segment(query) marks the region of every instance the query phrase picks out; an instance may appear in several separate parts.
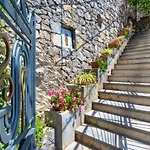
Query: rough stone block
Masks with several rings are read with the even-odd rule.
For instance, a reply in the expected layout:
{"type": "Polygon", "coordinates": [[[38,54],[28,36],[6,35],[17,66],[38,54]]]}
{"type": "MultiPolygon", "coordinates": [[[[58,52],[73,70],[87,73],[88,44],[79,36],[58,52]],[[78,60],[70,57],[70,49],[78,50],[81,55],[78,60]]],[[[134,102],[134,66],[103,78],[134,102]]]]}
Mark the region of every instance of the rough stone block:
{"type": "Polygon", "coordinates": [[[61,35],[57,34],[52,34],[52,41],[55,46],[57,46],[61,47],[61,35]]]}
{"type": "Polygon", "coordinates": [[[55,33],[61,34],[61,24],[56,22],[52,22],[51,25],[52,32],[55,33]]]}
{"type": "Polygon", "coordinates": [[[55,148],[58,150],[62,150],[72,143],[75,139],[75,129],[81,125],[84,121],[84,106],[82,106],[82,110],[80,113],[79,109],[73,110],[75,111],[70,111],[58,112],[53,110],[47,111],[45,112],[45,116],[47,124],[52,127],[55,128],[55,148]]]}

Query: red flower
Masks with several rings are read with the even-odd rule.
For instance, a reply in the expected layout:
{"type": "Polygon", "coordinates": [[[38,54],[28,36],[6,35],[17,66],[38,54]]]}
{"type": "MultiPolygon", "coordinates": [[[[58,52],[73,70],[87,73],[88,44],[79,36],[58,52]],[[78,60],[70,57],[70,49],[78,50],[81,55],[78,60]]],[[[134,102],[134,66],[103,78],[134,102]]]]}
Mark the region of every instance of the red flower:
{"type": "Polygon", "coordinates": [[[103,58],[104,57],[103,53],[100,57],[101,58],[103,58]]]}

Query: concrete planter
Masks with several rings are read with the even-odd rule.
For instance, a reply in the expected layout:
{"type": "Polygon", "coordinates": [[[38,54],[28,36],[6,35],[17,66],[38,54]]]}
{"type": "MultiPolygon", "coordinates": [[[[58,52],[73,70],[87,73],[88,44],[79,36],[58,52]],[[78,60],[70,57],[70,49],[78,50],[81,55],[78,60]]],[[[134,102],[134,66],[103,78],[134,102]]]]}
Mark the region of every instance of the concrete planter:
{"type": "Polygon", "coordinates": [[[87,112],[91,110],[92,108],[92,103],[93,101],[98,99],[98,86],[97,84],[83,85],[79,86],[81,85],[76,85],[72,84],[74,85],[66,85],[68,86],[66,87],[72,91],[74,91],[79,90],[81,93],[81,99],[84,100],[84,99],[86,100],[84,105],[85,107],[85,112],[87,112]]]}
{"type": "Polygon", "coordinates": [[[68,111],[68,110],[63,112],[59,112],[54,110],[46,111],[45,112],[45,119],[47,123],[49,126],[54,128],[55,130],[55,149],[58,150],[62,150],[66,148],[69,145],[75,140],[75,129],[81,125],[84,121],[84,106],[82,106],[82,110],[80,113],[79,109],[75,109],[74,111],[68,111]]]}

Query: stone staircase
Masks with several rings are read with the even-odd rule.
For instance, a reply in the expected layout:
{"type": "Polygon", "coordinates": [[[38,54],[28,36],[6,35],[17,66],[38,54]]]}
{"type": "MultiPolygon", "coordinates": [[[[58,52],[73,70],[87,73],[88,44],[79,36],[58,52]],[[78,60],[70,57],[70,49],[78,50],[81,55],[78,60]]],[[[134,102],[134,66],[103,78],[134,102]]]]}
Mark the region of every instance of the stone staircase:
{"type": "Polygon", "coordinates": [[[150,150],[150,30],[146,32],[142,34],[134,36],[130,41],[115,67],[112,71],[112,75],[108,77],[108,82],[104,83],[104,89],[99,92],[99,99],[93,102],[93,106],[92,111],[85,114],[85,124],[77,128],[75,136],[77,140],[64,150],[150,150]]]}

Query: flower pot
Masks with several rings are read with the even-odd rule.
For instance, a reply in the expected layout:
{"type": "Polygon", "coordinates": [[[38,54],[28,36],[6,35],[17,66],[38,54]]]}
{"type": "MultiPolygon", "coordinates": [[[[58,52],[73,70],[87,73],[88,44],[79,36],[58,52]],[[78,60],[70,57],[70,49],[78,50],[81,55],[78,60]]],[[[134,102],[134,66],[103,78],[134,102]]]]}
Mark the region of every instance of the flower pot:
{"type": "Polygon", "coordinates": [[[98,68],[98,63],[96,62],[91,62],[91,67],[94,68],[98,68]]]}
{"type": "Polygon", "coordinates": [[[64,107],[57,107],[59,108],[54,107],[53,106],[54,110],[59,111],[65,111],[67,109],[64,107]]]}
{"type": "Polygon", "coordinates": [[[115,43],[109,43],[108,46],[108,48],[118,48],[117,44],[115,43]]]}
{"type": "Polygon", "coordinates": [[[122,31],[120,31],[119,36],[125,36],[124,32],[122,31]]]}
{"type": "Polygon", "coordinates": [[[75,139],[75,129],[80,126],[80,125],[84,123],[84,106],[81,106],[82,110],[81,113],[79,109],[76,109],[72,111],[65,110],[67,111],[60,112],[53,110],[43,112],[45,113],[45,119],[48,126],[53,127],[55,130],[55,149],[58,150],[63,150],[72,143],[75,139]]]}

